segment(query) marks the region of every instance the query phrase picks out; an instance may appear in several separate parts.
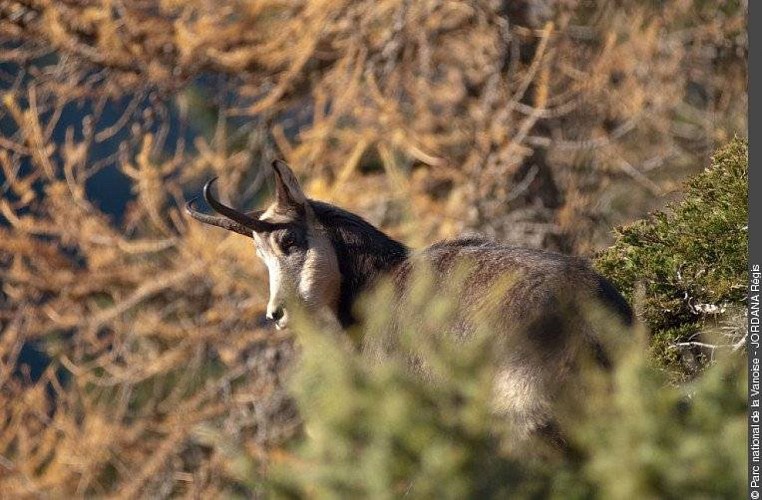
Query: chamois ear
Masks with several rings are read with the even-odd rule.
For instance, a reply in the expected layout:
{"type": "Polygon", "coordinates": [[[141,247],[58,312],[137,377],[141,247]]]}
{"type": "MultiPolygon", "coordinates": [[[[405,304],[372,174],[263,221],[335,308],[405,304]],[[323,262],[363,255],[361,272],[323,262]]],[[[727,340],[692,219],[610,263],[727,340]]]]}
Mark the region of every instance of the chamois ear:
{"type": "Polygon", "coordinates": [[[274,160],[272,166],[275,174],[276,188],[276,201],[278,205],[285,206],[292,206],[301,207],[305,205],[306,201],[306,197],[303,192],[295,175],[289,166],[284,162],[280,160],[274,160]]]}

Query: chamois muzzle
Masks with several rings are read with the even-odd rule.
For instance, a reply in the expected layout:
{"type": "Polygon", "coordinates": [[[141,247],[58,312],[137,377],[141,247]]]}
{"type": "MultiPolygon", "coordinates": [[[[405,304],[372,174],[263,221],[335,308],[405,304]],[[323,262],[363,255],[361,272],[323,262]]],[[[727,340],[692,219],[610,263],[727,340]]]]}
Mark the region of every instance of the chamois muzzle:
{"type": "Polygon", "coordinates": [[[272,310],[266,313],[266,318],[274,323],[278,324],[285,314],[285,311],[281,305],[272,310]]]}
{"type": "Polygon", "coordinates": [[[215,199],[211,192],[211,186],[217,178],[215,177],[207,182],[203,189],[203,195],[208,204],[217,212],[225,217],[209,215],[197,211],[193,206],[195,198],[189,201],[186,206],[186,210],[190,216],[199,221],[208,224],[217,226],[247,236],[252,237],[252,232],[256,232],[271,231],[276,227],[272,224],[258,219],[227,206],[215,199]]]}

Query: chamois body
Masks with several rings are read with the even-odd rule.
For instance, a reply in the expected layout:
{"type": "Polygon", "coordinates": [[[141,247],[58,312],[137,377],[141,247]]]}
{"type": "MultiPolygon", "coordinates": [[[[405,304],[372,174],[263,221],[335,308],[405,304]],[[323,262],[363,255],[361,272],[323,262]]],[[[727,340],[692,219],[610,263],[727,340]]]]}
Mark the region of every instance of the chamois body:
{"type": "Polygon", "coordinates": [[[414,251],[391,239],[357,216],[321,202],[310,201],[320,224],[327,228],[331,243],[339,257],[342,287],[337,315],[345,328],[354,323],[355,301],[384,279],[392,280],[396,291],[396,301],[390,305],[392,321],[383,337],[368,337],[363,349],[367,355],[376,358],[394,355],[396,330],[393,319],[407,314],[405,296],[417,269],[424,267],[433,273],[434,289],[458,282],[458,312],[451,322],[447,333],[466,341],[482,323],[494,329],[494,359],[484,361],[497,363],[494,410],[511,418],[518,432],[529,433],[548,425],[552,420],[552,404],[573,370],[582,349],[588,350],[605,367],[609,364],[587,315],[589,305],[598,304],[619,322],[628,325],[634,320],[629,305],[610,283],[591,268],[585,259],[539,250],[514,247],[479,237],[470,237],[438,242],[421,250],[414,251]],[[468,270],[465,279],[457,274],[465,263],[468,270]],[[500,292],[496,298],[491,296],[497,288],[500,292]]]}
{"type": "MultiPolygon", "coordinates": [[[[570,378],[582,349],[590,349],[604,367],[608,362],[586,313],[589,305],[596,303],[624,324],[632,323],[632,313],[628,304],[608,281],[593,270],[584,259],[543,251],[513,247],[478,237],[464,238],[436,243],[424,249],[414,251],[389,237],[358,216],[335,206],[306,198],[289,166],[275,161],[276,201],[267,210],[241,213],[221,204],[210,195],[209,182],[203,191],[209,204],[227,218],[199,214],[189,204],[189,211],[196,219],[254,237],[257,253],[267,265],[270,277],[270,297],[266,314],[280,329],[288,325],[288,305],[296,302],[314,314],[330,312],[345,329],[356,323],[356,301],[383,280],[392,281],[396,291],[395,298],[389,305],[391,318],[407,315],[406,298],[416,269],[424,266],[432,272],[435,288],[451,284],[464,264],[468,267],[463,282],[459,283],[457,311],[448,334],[466,341],[481,323],[488,325],[494,332],[493,360],[484,360],[496,364],[494,411],[511,418],[519,432],[529,433],[553,424],[552,406],[565,382],[570,378]]],[[[371,357],[393,355],[396,329],[393,320],[385,336],[371,336],[362,348],[371,357]]]]}

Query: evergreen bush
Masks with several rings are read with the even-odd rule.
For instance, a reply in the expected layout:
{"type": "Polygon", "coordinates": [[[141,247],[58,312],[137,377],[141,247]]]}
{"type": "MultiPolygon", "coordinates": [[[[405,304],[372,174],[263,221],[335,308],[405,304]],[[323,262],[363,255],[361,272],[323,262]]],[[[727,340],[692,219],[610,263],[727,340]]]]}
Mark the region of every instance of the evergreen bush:
{"type": "Polygon", "coordinates": [[[680,377],[695,373],[700,364],[692,364],[693,354],[706,358],[706,350],[689,349],[706,345],[738,345],[746,319],[738,312],[745,306],[748,259],[748,147],[745,140],[736,139],[716,153],[709,168],[688,182],[683,199],[662,211],[617,230],[617,242],[598,256],[596,263],[599,270],[613,281],[621,292],[638,306],[639,314],[652,332],[652,348],[655,361],[669,368],[680,377]],[[702,332],[715,331],[724,326],[731,332],[725,339],[708,339],[702,332]],[[644,289],[642,294],[635,293],[640,285],[644,289]]]}
{"type": "MultiPolygon", "coordinates": [[[[746,403],[743,364],[739,356],[725,356],[690,383],[677,387],[649,360],[644,330],[626,333],[639,342],[623,343],[624,348],[616,352],[613,373],[593,373],[583,399],[571,394],[562,400],[561,428],[569,443],[569,450],[554,450],[540,436],[516,444],[509,427],[490,412],[490,369],[484,364],[490,345],[488,334],[459,347],[443,345],[426,351],[432,365],[439,367],[435,380],[415,374],[400,357],[373,362],[340,337],[307,326],[299,335],[303,355],[290,384],[305,425],[302,437],[277,459],[268,481],[273,498],[698,498],[737,498],[744,494],[745,480],[746,403]]],[[[622,331],[612,325],[610,334],[622,335],[622,331]]]]}

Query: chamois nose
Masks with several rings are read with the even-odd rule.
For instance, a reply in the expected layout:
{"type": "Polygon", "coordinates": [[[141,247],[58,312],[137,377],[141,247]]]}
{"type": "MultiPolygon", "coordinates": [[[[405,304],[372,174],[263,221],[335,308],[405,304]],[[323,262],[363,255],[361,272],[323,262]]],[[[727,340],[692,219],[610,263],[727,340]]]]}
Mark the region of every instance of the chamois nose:
{"type": "Polygon", "coordinates": [[[273,311],[268,311],[266,315],[267,319],[271,321],[276,322],[280,320],[284,315],[284,310],[282,306],[279,306],[272,310],[273,311]]]}

